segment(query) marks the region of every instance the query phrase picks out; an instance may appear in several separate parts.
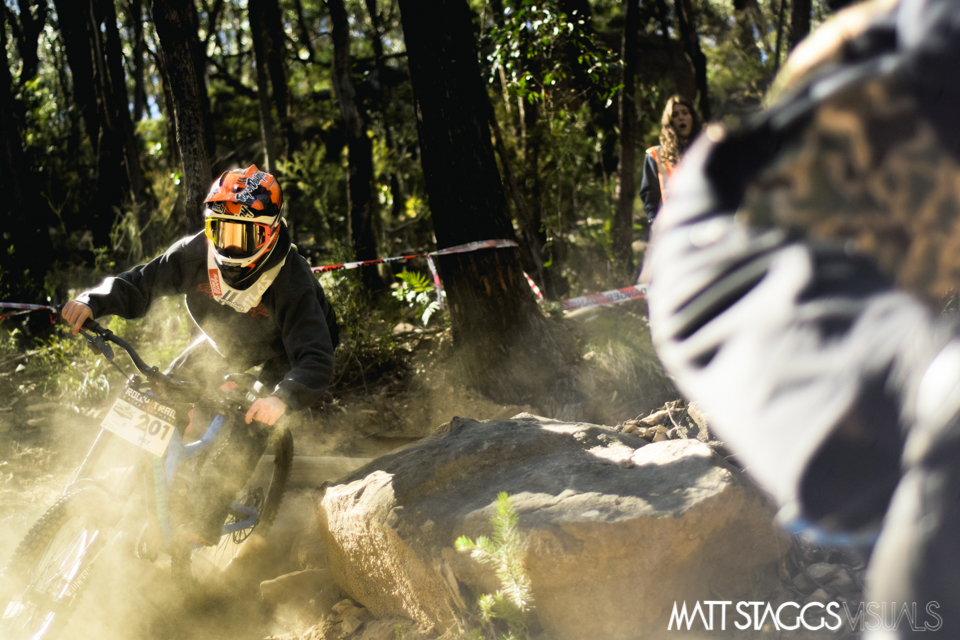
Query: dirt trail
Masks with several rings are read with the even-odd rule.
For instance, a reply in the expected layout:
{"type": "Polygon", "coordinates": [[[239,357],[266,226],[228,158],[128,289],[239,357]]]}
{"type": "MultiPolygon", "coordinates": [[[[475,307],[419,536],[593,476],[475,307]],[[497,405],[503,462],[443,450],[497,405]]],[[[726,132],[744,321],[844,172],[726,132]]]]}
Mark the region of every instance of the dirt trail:
{"type": "MultiPolygon", "coordinates": [[[[70,626],[69,637],[75,640],[255,640],[299,633],[316,622],[284,619],[264,607],[258,591],[259,582],[302,568],[290,552],[291,539],[310,527],[314,516],[310,495],[293,493],[284,504],[269,541],[276,556],[266,563],[268,569],[243,581],[238,592],[218,602],[184,603],[171,580],[168,560],[154,564],[137,559],[133,553],[133,534],[121,538],[99,561],[70,626]]],[[[427,434],[454,416],[488,419],[509,417],[532,408],[527,406],[497,404],[463,387],[449,356],[449,336],[439,336],[411,352],[405,375],[367,381],[363,388],[341,395],[321,409],[287,419],[294,436],[296,456],[376,457],[427,434]]],[[[96,437],[104,407],[82,413],[42,395],[25,393],[0,409],[0,566],[5,565],[16,545],[41,514],[56,501],[96,437]]],[[[648,384],[649,340],[641,323],[624,309],[577,318],[584,329],[584,342],[592,370],[583,380],[588,394],[598,398],[602,415],[585,417],[616,423],[662,403],[660,397],[670,389],[648,384]],[[617,331],[629,338],[610,339],[617,331]],[[623,332],[623,326],[636,327],[634,332],[623,332]]],[[[3,383],[17,389],[16,372],[2,372],[3,383]]]]}

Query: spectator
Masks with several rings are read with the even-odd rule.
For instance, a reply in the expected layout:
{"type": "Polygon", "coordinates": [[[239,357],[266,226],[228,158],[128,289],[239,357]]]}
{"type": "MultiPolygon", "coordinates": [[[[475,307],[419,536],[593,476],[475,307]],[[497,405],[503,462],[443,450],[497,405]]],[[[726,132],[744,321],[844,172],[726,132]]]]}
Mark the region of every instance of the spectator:
{"type": "Polygon", "coordinates": [[[665,197],[668,181],[677,163],[689,144],[701,131],[701,121],[691,101],[679,95],[674,95],[668,101],[661,118],[660,145],[647,149],[644,164],[640,189],[640,195],[647,218],[652,223],[665,197]]]}

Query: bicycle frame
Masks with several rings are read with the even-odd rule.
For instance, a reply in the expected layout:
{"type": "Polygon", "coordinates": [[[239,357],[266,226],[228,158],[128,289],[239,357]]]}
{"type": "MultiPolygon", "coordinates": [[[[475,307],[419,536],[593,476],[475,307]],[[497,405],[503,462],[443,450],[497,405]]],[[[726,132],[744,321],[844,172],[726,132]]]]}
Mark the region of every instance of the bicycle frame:
{"type": "MultiPolygon", "coordinates": [[[[172,520],[169,508],[169,497],[181,465],[209,451],[222,435],[227,419],[219,413],[212,419],[201,439],[186,444],[179,430],[173,431],[167,450],[161,458],[146,452],[141,452],[141,459],[137,466],[143,466],[143,474],[147,481],[145,490],[153,494],[154,509],[150,508],[151,496],[145,495],[148,512],[154,511],[160,527],[160,534],[165,550],[169,553],[174,545],[172,520]]],[[[113,342],[126,351],[139,371],[154,381],[172,383],[169,377],[143,362],[132,346],[90,320],[90,326],[84,326],[97,334],[97,338],[84,337],[109,360],[114,360],[112,351],[106,344],[106,340],[113,342]]],[[[85,482],[98,482],[89,476],[112,435],[108,430],[102,428],[95,441],[71,483],[64,489],[65,493],[85,482]]],[[[259,512],[255,508],[233,501],[230,510],[247,517],[241,520],[224,524],[221,531],[221,537],[255,526],[260,520],[259,512]]],[[[133,490],[133,479],[141,474],[133,473],[114,494],[125,503],[133,490]]],[[[163,398],[151,390],[138,389],[140,380],[135,376],[128,380],[128,386],[162,404],[166,404],[163,398]]],[[[200,404],[203,399],[197,399],[192,405],[200,404]]],[[[149,517],[147,522],[153,524],[153,518],[149,517]]],[[[254,397],[248,393],[247,401],[254,397]]],[[[192,545],[197,548],[202,545],[192,545]]]]}

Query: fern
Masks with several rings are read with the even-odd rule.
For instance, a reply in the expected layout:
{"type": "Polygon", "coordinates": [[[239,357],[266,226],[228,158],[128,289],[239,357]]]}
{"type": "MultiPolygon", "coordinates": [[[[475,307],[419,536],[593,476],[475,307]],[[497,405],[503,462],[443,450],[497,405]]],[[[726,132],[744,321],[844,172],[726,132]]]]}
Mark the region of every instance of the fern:
{"type": "Polygon", "coordinates": [[[423,325],[427,326],[431,317],[440,309],[440,304],[435,294],[435,288],[430,278],[419,272],[412,272],[405,269],[396,275],[400,282],[393,293],[394,297],[414,308],[416,313],[420,318],[423,325]]]}

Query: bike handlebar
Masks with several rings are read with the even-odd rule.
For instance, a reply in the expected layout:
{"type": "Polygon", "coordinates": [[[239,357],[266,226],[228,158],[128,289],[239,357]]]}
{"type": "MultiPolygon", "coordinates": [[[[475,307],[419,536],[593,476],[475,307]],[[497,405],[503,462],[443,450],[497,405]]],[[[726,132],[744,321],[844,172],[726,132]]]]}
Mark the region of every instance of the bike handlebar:
{"type": "MultiPolygon", "coordinates": [[[[112,342],[127,352],[137,370],[149,380],[162,383],[167,388],[177,391],[202,390],[204,386],[177,380],[162,372],[155,366],[148,365],[140,356],[132,345],[89,317],[82,325],[82,329],[97,335],[99,339],[85,338],[102,351],[105,346],[104,341],[112,342]]],[[[229,404],[238,404],[242,411],[246,412],[252,404],[249,393],[244,392],[242,399],[240,394],[230,394],[229,404]]],[[[62,305],[56,309],[62,318],[62,305]]],[[[215,400],[215,404],[224,404],[222,400],[215,400]]],[[[108,357],[112,359],[112,352],[108,357]]]]}

